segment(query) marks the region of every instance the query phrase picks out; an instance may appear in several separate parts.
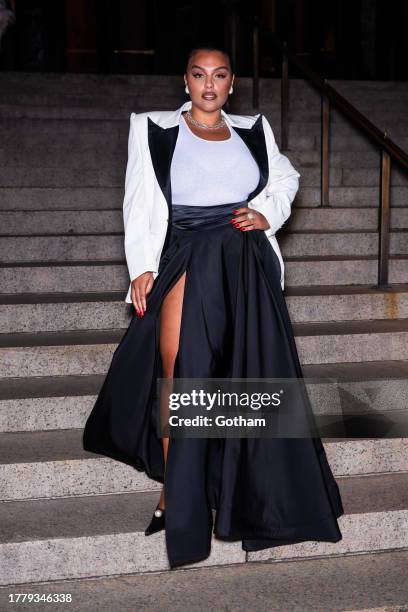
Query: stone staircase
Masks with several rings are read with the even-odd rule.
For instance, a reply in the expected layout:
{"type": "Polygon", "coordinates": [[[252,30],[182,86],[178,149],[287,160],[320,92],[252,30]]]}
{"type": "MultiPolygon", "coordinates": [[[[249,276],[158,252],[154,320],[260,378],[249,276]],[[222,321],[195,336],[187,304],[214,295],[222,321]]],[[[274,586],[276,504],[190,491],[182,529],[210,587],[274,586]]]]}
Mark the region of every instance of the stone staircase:
{"type": "MultiPolygon", "coordinates": [[[[161,487],[131,467],[82,451],[82,428],[101,385],[114,350],[130,320],[130,308],[123,302],[128,280],[123,251],[122,204],[130,113],[156,108],[177,108],[184,100],[180,77],[27,74],[1,73],[0,78],[0,424],[0,585],[9,585],[146,573],[168,569],[163,532],[145,539],[144,532],[161,487]]],[[[368,142],[333,111],[330,208],[319,208],[319,98],[303,81],[292,81],[288,156],[301,174],[301,186],[290,219],[278,235],[285,263],[285,292],[305,377],[342,377],[350,382],[339,397],[344,413],[357,402],[390,411],[397,406],[406,410],[408,365],[408,175],[393,169],[392,190],[390,291],[376,290],[379,155],[368,142]]],[[[346,564],[350,555],[363,553],[367,563],[386,564],[386,554],[408,550],[408,438],[396,436],[385,439],[323,439],[330,463],[340,487],[346,514],[338,520],[344,537],[338,544],[309,542],[246,554],[238,543],[213,542],[211,558],[190,567],[214,567],[222,590],[223,575],[215,566],[237,565],[250,573],[258,561],[278,562],[331,559],[346,564]]],[[[337,87],[404,148],[408,149],[407,85],[386,83],[336,82],[337,87]]],[[[279,144],[279,81],[261,81],[262,110],[269,118],[279,144]]],[[[249,106],[250,80],[241,79],[230,112],[254,114],[249,106]]]]}

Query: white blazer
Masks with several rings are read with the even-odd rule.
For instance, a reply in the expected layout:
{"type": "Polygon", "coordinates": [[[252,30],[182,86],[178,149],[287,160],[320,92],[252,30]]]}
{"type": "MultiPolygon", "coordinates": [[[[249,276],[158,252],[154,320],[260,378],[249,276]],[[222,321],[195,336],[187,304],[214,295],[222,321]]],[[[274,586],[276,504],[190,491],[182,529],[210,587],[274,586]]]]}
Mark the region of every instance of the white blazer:
{"type": "MultiPolygon", "coordinates": [[[[171,193],[170,166],[177,138],[181,113],[193,106],[190,99],[175,111],[154,111],[131,114],[123,207],[125,237],[124,242],[126,259],[131,281],[144,272],[152,271],[154,280],[157,276],[161,254],[170,237],[171,225],[171,193]]],[[[260,212],[266,217],[270,226],[265,233],[280,262],[281,268],[281,287],[284,288],[284,265],[280,249],[275,235],[291,214],[291,205],[298,190],[300,174],[295,170],[288,158],[280,153],[269,122],[264,115],[233,115],[221,110],[222,115],[230,128],[234,129],[244,140],[258,164],[260,171],[260,180],[258,186],[248,197],[248,207],[260,212]]],[[[131,303],[130,286],[125,301],[131,303]]]]}

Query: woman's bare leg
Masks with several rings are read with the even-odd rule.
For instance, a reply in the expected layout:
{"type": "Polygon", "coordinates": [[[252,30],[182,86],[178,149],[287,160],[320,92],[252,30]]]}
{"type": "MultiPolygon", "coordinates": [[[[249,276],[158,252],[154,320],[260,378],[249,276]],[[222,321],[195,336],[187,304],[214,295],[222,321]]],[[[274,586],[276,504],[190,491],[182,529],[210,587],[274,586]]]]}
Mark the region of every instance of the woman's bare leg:
{"type": "MultiPolygon", "coordinates": [[[[179,346],[180,331],[186,272],[182,275],[164,298],[161,309],[160,332],[160,351],[163,368],[163,378],[173,378],[175,361],[179,346]]],[[[162,440],[165,465],[166,465],[169,441],[169,437],[163,437],[162,440]]],[[[165,509],[165,493],[163,487],[159,501],[160,508],[165,509]]],[[[168,410],[168,398],[165,406],[160,409],[168,410]]]]}

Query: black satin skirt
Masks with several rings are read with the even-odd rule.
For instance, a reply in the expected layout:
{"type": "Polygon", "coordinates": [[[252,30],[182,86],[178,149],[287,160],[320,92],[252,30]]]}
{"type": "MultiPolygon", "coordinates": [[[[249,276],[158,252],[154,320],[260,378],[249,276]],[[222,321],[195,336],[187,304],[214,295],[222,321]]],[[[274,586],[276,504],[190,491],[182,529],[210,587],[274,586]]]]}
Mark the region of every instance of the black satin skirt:
{"type": "Polygon", "coordinates": [[[320,438],[170,438],[165,471],[162,442],[158,436],[153,414],[156,399],[156,377],[163,377],[159,345],[160,308],[164,297],[185,271],[186,275],[179,346],[174,371],[174,378],[303,378],[290,319],[280,282],[280,263],[263,230],[240,231],[230,223],[233,210],[248,203],[240,202],[213,206],[193,206],[173,205],[170,240],[160,259],[159,274],[147,299],[147,309],[143,318],[134,317],[114,354],[111,365],[95,405],[86,423],[83,436],[83,449],[116,459],[144,472],[151,478],[165,485],[166,517],[165,533],[169,565],[175,567],[204,559],[210,555],[212,535],[227,540],[242,540],[242,549],[251,551],[306,541],[337,542],[343,538],[336,519],[344,513],[341,497],[320,438]]]}

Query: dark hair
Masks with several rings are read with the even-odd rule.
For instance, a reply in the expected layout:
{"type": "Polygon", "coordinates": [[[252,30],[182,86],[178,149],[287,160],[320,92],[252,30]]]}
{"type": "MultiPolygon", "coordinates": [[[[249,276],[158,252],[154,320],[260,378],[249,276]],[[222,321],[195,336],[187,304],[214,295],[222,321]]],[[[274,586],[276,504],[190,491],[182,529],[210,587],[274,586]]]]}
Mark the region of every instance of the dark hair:
{"type": "Polygon", "coordinates": [[[199,51],[216,51],[221,53],[225,55],[228,59],[231,68],[231,72],[234,73],[234,69],[232,60],[230,54],[227,49],[220,46],[214,45],[206,45],[202,45],[192,48],[189,52],[187,58],[186,65],[187,67],[193,55],[199,51]]]}

